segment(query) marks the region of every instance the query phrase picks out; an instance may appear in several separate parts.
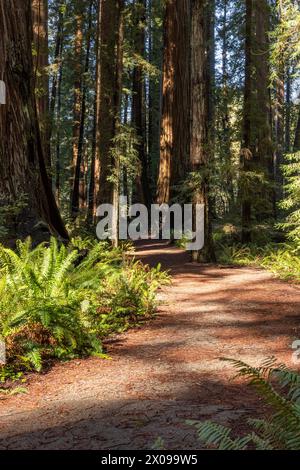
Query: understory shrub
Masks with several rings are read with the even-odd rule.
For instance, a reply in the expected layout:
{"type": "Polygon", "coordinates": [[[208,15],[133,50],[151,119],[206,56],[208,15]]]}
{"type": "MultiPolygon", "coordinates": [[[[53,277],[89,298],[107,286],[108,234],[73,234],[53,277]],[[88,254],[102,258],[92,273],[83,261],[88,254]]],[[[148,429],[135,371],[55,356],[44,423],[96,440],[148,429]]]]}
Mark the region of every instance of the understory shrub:
{"type": "Polygon", "coordinates": [[[261,367],[255,368],[241,361],[224,359],[231,362],[237,370],[237,376],[249,379],[249,386],[254,387],[260,396],[270,408],[270,415],[261,419],[249,419],[248,423],[252,430],[249,434],[236,438],[232,436],[232,429],[211,421],[188,423],[196,426],[200,441],[209,447],[216,448],[220,450],[244,450],[248,449],[265,450],[300,450],[300,375],[288,369],[285,365],[277,363],[274,358],[267,360],[261,367]]]}
{"type": "Polygon", "coordinates": [[[54,358],[70,358],[87,355],[103,355],[101,338],[109,333],[122,330],[143,317],[153,314],[155,307],[155,294],[160,285],[168,279],[159,269],[151,269],[141,264],[127,259],[124,249],[113,249],[103,242],[74,239],[68,247],[61,245],[53,238],[49,245],[42,244],[33,249],[29,239],[25,242],[18,242],[16,251],[0,246],[0,335],[5,341],[8,365],[13,365],[20,369],[33,369],[40,371],[47,360],[54,358]]]}
{"type": "Polygon", "coordinates": [[[230,246],[226,245],[218,245],[218,260],[222,263],[226,264],[245,265],[253,265],[260,266],[272,272],[280,277],[280,278],[297,282],[300,282],[300,246],[295,243],[287,243],[273,244],[269,243],[263,247],[255,245],[244,246],[238,244],[230,246]]]}

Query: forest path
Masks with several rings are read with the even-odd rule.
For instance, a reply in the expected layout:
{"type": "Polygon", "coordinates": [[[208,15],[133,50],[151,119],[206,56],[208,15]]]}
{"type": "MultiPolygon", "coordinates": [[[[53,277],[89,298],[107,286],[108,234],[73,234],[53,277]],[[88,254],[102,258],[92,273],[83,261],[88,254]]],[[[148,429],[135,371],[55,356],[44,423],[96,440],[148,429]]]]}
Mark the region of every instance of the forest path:
{"type": "Polygon", "coordinates": [[[172,270],[173,285],[163,288],[160,294],[161,303],[157,318],[148,324],[126,333],[106,343],[111,360],[90,359],[58,364],[45,375],[33,375],[29,381],[29,394],[0,399],[0,449],[151,449],[158,437],[164,440],[166,449],[196,449],[200,446],[193,428],[185,424],[186,419],[200,420],[211,418],[230,425],[241,433],[245,417],[258,415],[263,406],[254,393],[240,381],[229,381],[233,374],[231,366],[218,360],[223,356],[244,360],[255,366],[268,356],[274,355],[291,366],[291,342],[300,337],[300,322],[299,318],[300,292],[299,288],[277,280],[270,274],[259,269],[195,265],[190,263],[186,253],[162,243],[145,243],[138,246],[138,257],[151,265],[161,262],[163,267],[172,270]]]}

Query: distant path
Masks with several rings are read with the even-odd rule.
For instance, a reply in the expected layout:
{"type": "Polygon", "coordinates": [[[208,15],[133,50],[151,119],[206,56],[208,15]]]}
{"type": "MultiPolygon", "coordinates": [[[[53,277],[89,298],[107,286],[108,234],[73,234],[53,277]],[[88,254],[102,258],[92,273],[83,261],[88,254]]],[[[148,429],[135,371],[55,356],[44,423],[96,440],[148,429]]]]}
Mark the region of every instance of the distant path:
{"type": "Polygon", "coordinates": [[[212,418],[240,430],[247,415],[254,416],[260,404],[254,393],[237,382],[229,382],[233,369],[218,360],[222,356],[242,359],[256,365],[267,356],[274,355],[289,365],[292,351],[290,345],[294,339],[300,339],[300,289],[275,279],[265,271],[248,268],[226,268],[215,266],[200,266],[189,263],[187,255],[179,250],[156,242],[138,246],[138,255],[144,262],[154,265],[160,262],[172,272],[173,284],[163,289],[160,295],[162,302],[156,319],[143,327],[128,332],[107,344],[111,360],[87,359],[57,365],[45,375],[35,375],[30,379],[29,394],[0,399],[0,449],[150,449],[158,437],[164,439],[166,449],[198,449],[199,445],[193,429],[185,424],[185,419],[203,419],[212,418]]]}

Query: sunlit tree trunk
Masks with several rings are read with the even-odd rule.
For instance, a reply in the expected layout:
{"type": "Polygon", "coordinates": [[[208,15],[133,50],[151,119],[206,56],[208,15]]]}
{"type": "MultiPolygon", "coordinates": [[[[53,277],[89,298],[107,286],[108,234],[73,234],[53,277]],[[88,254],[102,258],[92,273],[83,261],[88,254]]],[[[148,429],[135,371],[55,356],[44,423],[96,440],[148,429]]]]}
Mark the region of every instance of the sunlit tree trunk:
{"type": "Polygon", "coordinates": [[[209,194],[209,183],[210,165],[212,157],[212,153],[209,147],[209,85],[210,81],[208,76],[210,71],[208,48],[209,32],[207,26],[206,9],[208,5],[206,0],[192,0],[192,17],[191,40],[191,136],[190,159],[191,170],[199,176],[199,184],[194,189],[193,204],[205,204],[205,216],[204,225],[205,244],[203,249],[192,253],[193,260],[199,262],[208,262],[215,261],[215,257],[212,239],[212,230],[210,217],[209,194]]]}
{"type": "Polygon", "coordinates": [[[190,125],[190,55],[190,0],[167,0],[166,7],[164,29],[163,85],[163,95],[161,127],[160,161],[157,194],[158,203],[168,203],[172,197],[173,187],[185,178],[188,164],[190,137],[189,133],[190,125]]]}

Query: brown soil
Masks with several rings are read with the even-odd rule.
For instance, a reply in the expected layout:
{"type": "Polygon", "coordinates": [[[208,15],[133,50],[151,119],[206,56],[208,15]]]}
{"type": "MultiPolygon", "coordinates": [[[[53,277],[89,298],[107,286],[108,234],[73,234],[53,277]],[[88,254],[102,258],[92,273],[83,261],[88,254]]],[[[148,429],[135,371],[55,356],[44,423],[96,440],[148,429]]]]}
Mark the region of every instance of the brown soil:
{"type": "Polygon", "coordinates": [[[138,246],[138,257],[153,266],[159,262],[172,273],[173,283],[159,293],[161,302],[156,319],[148,324],[122,335],[106,343],[111,360],[104,360],[93,358],[58,364],[45,374],[30,377],[27,395],[13,396],[0,400],[0,449],[151,449],[158,437],[164,440],[166,449],[187,450],[200,448],[194,428],[184,423],[188,419],[196,420],[213,419],[232,426],[236,433],[245,431],[245,419],[263,412],[263,402],[241,381],[232,381],[233,370],[229,364],[219,361],[220,357],[232,357],[257,365],[265,358],[273,355],[291,366],[293,340],[300,338],[300,289],[276,279],[263,270],[191,264],[184,252],[164,244],[150,243],[138,246]]]}

